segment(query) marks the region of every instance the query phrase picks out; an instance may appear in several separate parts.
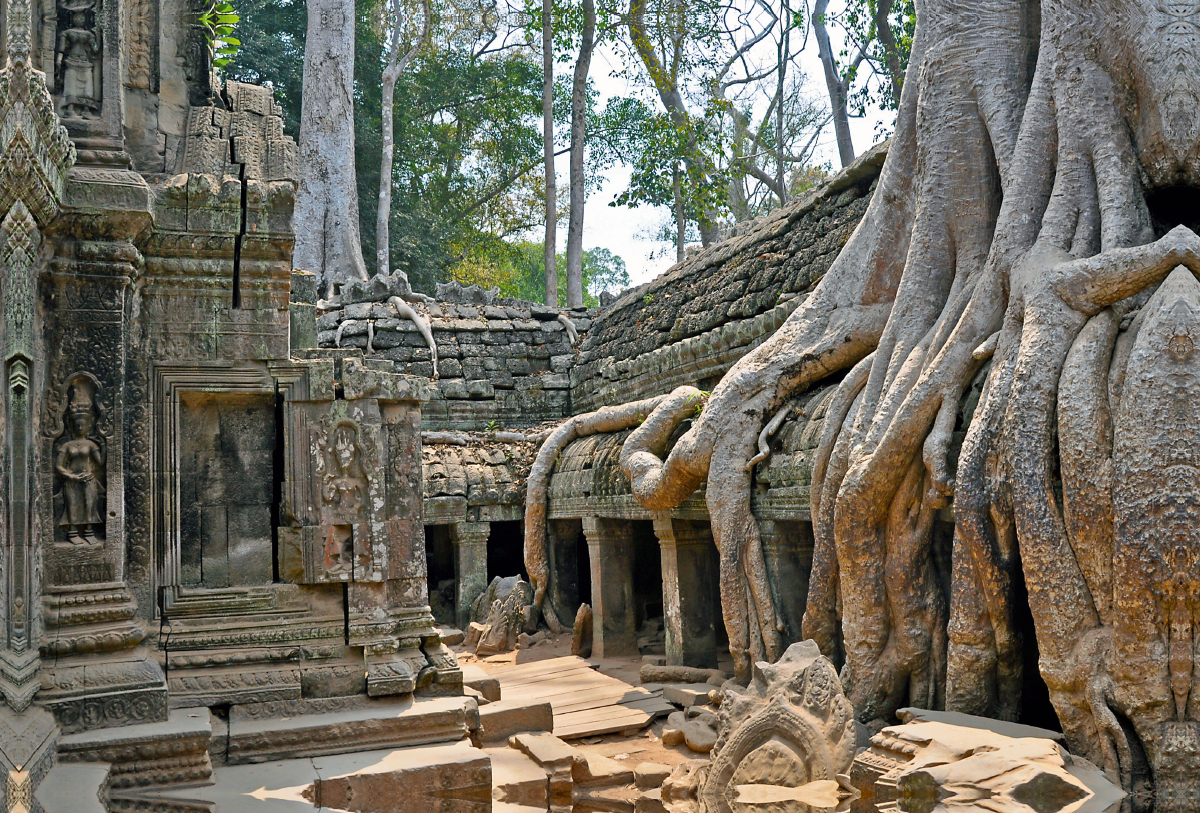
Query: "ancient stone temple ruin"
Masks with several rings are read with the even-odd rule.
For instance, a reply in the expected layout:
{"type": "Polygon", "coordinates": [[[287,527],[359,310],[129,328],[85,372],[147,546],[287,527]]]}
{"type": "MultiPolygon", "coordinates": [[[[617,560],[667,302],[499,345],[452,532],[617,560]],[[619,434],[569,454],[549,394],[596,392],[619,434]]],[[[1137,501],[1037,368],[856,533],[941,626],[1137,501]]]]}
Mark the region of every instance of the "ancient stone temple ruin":
{"type": "MultiPolygon", "coordinates": [[[[34,796],[54,765],[103,763],[110,805],[127,788],[202,781],[210,777],[214,727],[267,715],[269,704],[353,705],[354,698],[411,698],[414,689],[448,698],[415,710],[413,723],[377,733],[376,744],[413,735],[423,741],[464,737],[474,708],[461,691],[461,671],[441,644],[427,605],[420,507],[420,414],[430,385],[352,353],[315,349],[313,277],[291,271],[295,153],[269,89],[214,81],[204,38],[189,4],[13,0],[2,7],[5,60],[0,76],[0,226],[3,386],[3,557],[0,562],[0,792],[10,811],[43,809],[34,796]]],[[[293,732],[288,742],[260,730],[230,747],[252,753],[302,753],[313,732],[293,732]]]]}
{"type": "MultiPolygon", "coordinates": [[[[1196,399],[1200,321],[1197,5],[1163,0],[923,2],[894,136],[814,191],[596,310],[562,311],[454,284],[422,296],[398,273],[318,293],[313,274],[292,268],[295,151],[269,89],[218,80],[192,3],[88,0],[4,0],[0,79],[0,353],[3,413],[0,454],[0,796],[9,811],[319,809],[480,813],[500,804],[707,813],[752,809],[1177,812],[1200,808],[1200,723],[1196,399]],[[456,660],[448,627],[467,631],[471,655],[532,644],[575,626],[575,647],[596,659],[643,658],[643,687],[614,689],[645,721],[674,709],[661,736],[705,755],[651,779],[574,747],[564,703],[527,703],[531,671],[494,678],[456,660]],[[598,789],[635,785],[646,794],[598,801],[598,789]]],[[[575,659],[561,669],[592,679],[590,665],[575,659]]]]}

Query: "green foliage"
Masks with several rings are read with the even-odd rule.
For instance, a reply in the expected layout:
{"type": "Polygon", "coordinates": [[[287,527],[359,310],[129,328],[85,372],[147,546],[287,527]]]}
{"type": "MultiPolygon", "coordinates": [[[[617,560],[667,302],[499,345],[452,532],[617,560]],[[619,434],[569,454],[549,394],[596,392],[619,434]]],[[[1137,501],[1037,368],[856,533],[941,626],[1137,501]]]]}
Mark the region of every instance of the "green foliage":
{"type": "Polygon", "coordinates": [[[897,110],[900,101],[895,94],[892,79],[896,78],[901,86],[908,66],[916,22],[914,0],[895,0],[888,16],[889,26],[896,41],[900,70],[898,78],[892,76],[884,46],[875,23],[877,0],[848,0],[845,10],[833,20],[845,31],[848,46],[840,55],[843,61],[850,62],[852,47],[855,52],[861,49],[867,55],[862,67],[849,67],[847,71],[853,89],[848,100],[853,115],[862,116],[870,106],[886,110],[897,110]]]}
{"type": "Polygon", "coordinates": [[[231,64],[233,57],[238,54],[242,42],[232,34],[241,17],[227,0],[211,0],[208,6],[199,16],[198,20],[205,33],[209,45],[213,50],[214,55],[213,64],[214,68],[224,68],[231,64]]]}
{"type": "MultiPolygon", "coordinates": [[[[486,288],[499,287],[501,295],[537,302],[545,302],[545,275],[544,252],[542,243],[526,240],[506,241],[497,239],[489,244],[481,243],[467,258],[452,269],[452,277],[464,284],[478,284],[486,288]]],[[[630,278],[623,259],[606,248],[600,247],[583,251],[582,277],[585,307],[596,307],[599,303],[599,294],[605,290],[614,294],[630,286],[630,278]]],[[[560,286],[565,289],[566,281],[565,255],[559,255],[557,265],[560,286]]]]}

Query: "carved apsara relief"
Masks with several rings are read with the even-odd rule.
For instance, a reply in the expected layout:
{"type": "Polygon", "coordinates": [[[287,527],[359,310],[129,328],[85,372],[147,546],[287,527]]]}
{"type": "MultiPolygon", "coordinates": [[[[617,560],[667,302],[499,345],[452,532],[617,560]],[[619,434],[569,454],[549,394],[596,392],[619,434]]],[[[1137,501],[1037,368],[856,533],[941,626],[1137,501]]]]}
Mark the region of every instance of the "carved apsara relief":
{"type": "Polygon", "coordinates": [[[362,557],[369,558],[366,548],[369,537],[367,514],[368,479],[364,467],[359,427],[353,422],[343,419],[322,431],[320,443],[322,453],[317,462],[317,472],[320,482],[320,502],[321,536],[323,544],[323,576],[334,579],[351,579],[354,571],[356,547],[363,550],[362,557]]]}
{"type": "Polygon", "coordinates": [[[100,112],[101,96],[99,64],[102,53],[102,43],[96,23],[96,5],[94,0],[61,0],[58,9],[59,31],[55,46],[55,90],[61,98],[60,112],[63,118],[97,118],[100,112]]]}
{"type": "Polygon", "coordinates": [[[57,544],[88,546],[102,546],[105,536],[106,480],[107,464],[106,442],[102,432],[103,408],[98,397],[100,386],[89,374],[80,373],[71,378],[65,388],[65,402],[61,415],[61,427],[54,449],[54,497],[56,524],[55,540],[57,544]]]}

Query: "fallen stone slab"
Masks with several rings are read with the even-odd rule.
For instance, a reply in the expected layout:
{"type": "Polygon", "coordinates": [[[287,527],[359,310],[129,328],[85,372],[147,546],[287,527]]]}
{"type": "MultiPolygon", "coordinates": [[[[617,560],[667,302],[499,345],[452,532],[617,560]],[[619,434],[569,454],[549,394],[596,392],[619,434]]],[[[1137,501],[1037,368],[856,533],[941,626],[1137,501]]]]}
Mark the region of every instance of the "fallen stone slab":
{"type": "Polygon", "coordinates": [[[665,700],[684,709],[697,705],[707,705],[710,701],[710,694],[713,690],[712,686],[706,683],[689,683],[687,684],[668,684],[663,686],[662,691],[665,700]]]}
{"type": "Polygon", "coordinates": [[[441,642],[446,645],[453,646],[463,643],[465,635],[462,630],[455,628],[444,628],[440,630],[441,634],[441,642]]]}
{"type": "Polygon", "coordinates": [[[492,799],[514,805],[527,805],[545,811],[548,803],[547,794],[547,772],[526,755],[517,750],[507,747],[483,749],[491,760],[492,780],[492,799]]]}
{"type": "Polygon", "coordinates": [[[629,784],[634,781],[633,769],[626,764],[593,752],[581,751],[584,758],[582,762],[576,762],[573,767],[573,775],[576,783],[581,786],[604,786],[629,784]]]}
{"type": "Polygon", "coordinates": [[[548,701],[520,701],[503,699],[478,709],[481,729],[481,741],[485,743],[505,743],[515,734],[526,732],[551,732],[554,726],[554,718],[552,706],[548,701]]]}
{"type": "Polygon", "coordinates": [[[584,759],[581,752],[549,732],[517,734],[509,738],[509,746],[525,754],[536,763],[544,768],[555,771],[573,768],[575,761],[584,759]]]}
{"type": "Polygon", "coordinates": [[[490,702],[495,702],[502,699],[500,681],[496,678],[491,676],[476,664],[462,664],[461,668],[463,673],[463,685],[474,689],[490,702]]]}
{"type": "Polygon", "coordinates": [[[656,666],[645,663],[640,670],[640,679],[642,683],[704,683],[714,678],[718,678],[723,682],[729,677],[719,670],[682,666],[656,666]]]}
{"type": "Polygon", "coordinates": [[[658,789],[671,773],[672,768],[664,764],[653,762],[642,762],[634,768],[635,783],[638,788],[645,789],[658,789]]]}
{"type": "Polygon", "coordinates": [[[1065,742],[1065,733],[1027,725],[971,715],[960,712],[928,710],[910,707],[898,710],[897,715],[902,723],[937,722],[967,728],[989,731],[1010,738],[1032,738],[1047,739],[1059,742],[1065,742]]]}

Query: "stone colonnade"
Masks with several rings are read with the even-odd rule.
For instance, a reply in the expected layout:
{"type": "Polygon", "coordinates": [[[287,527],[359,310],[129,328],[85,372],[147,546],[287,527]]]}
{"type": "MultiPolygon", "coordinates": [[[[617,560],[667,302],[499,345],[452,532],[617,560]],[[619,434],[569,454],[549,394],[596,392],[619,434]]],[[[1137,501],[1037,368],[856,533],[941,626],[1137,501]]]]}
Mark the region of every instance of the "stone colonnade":
{"type": "MultiPolygon", "coordinates": [[[[652,515],[654,534],[658,542],[662,569],[662,594],[667,664],[714,668],[723,651],[722,620],[719,596],[719,557],[708,521],[672,517],[667,511],[652,515]]],[[[590,590],[593,613],[593,652],[597,658],[638,654],[638,618],[634,579],[637,538],[634,524],[640,520],[591,516],[582,518],[582,528],[587,544],[590,569],[590,590]]],[[[760,520],[764,554],[775,600],[788,640],[799,640],[813,550],[812,529],[807,521],[760,520]]],[[[456,565],[455,621],[463,629],[469,622],[472,603],[488,588],[487,552],[492,523],[485,521],[462,521],[449,524],[456,565]]],[[[575,543],[569,534],[552,534],[552,545],[575,543]]]]}

